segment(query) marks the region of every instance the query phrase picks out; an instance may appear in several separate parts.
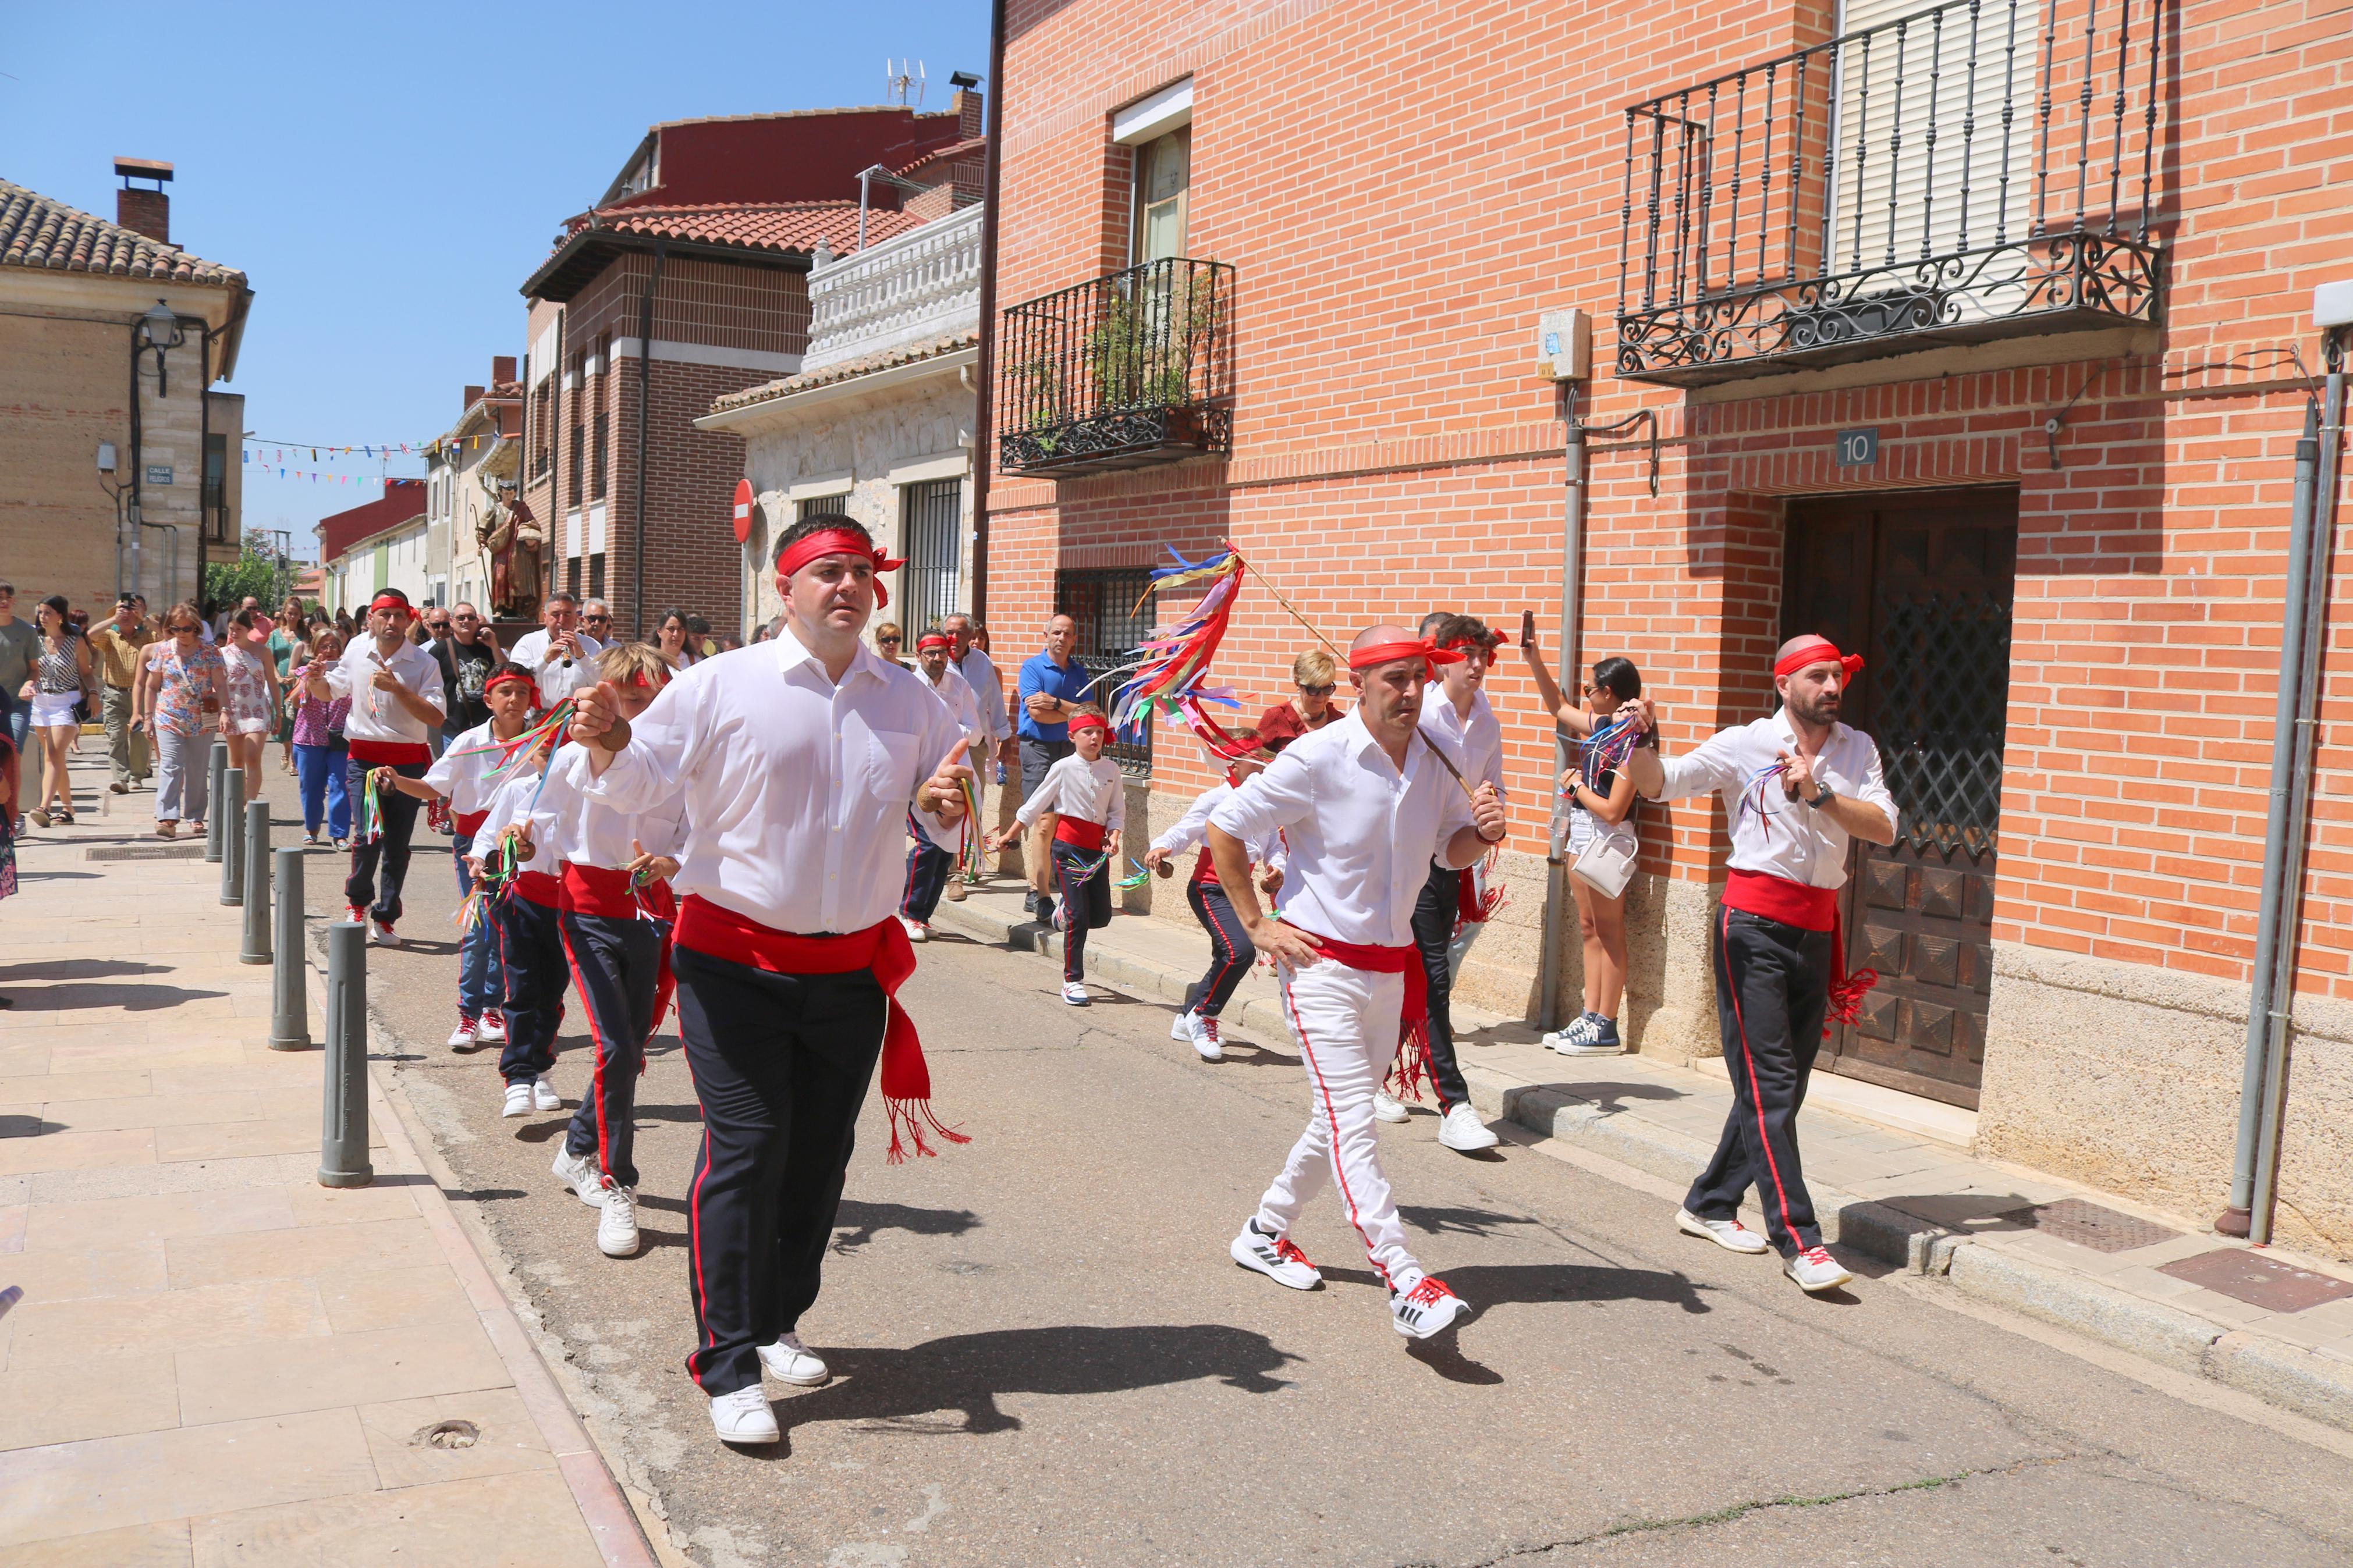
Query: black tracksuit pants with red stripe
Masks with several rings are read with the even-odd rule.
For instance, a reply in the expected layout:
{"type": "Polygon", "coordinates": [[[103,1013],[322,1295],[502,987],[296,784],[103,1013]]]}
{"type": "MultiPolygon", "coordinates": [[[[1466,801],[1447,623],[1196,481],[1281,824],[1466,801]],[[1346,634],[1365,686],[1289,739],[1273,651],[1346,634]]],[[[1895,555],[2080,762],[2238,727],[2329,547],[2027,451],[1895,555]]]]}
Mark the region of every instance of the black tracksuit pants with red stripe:
{"type": "Polygon", "coordinates": [[[583,1000],[596,1049],[596,1061],[589,1092],[583,1096],[566,1133],[565,1149],[576,1157],[593,1156],[614,1185],[634,1188],[638,1181],[633,1157],[635,1096],[651,1032],[666,923],[651,920],[599,915],[567,910],[560,914],[562,939],[572,978],[583,1000]]]}
{"type": "Polygon", "coordinates": [[[1101,853],[1056,839],[1050,846],[1061,908],[1065,913],[1064,949],[1066,984],[1083,981],[1085,945],[1088,931],[1109,925],[1112,916],[1110,863],[1095,864],[1101,853]],[[1082,879],[1080,873],[1092,864],[1096,868],[1082,879]]]}
{"type": "Polygon", "coordinates": [[[817,975],[776,974],[677,946],[672,959],[685,1053],[703,1113],[703,1137],[688,1190],[690,1286],[699,1338],[687,1367],[704,1394],[715,1396],[761,1383],[757,1348],[794,1330],[819,1293],[821,1264],[837,1214],[858,1120],[883,1042],[887,999],[871,970],[817,975]]]}
{"type": "Polygon", "coordinates": [[[1188,902],[1212,941],[1212,960],[1202,978],[1188,987],[1185,998],[1185,1011],[1216,1019],[1254,962],[1257,952],[1221,887],[1214,881],[1194,880],[1187,886],[1188,902]]]}
{"type": "Polygon", "coordinates": [[[1451,1024],[1451,964],[1449,952],[1459,914],[1461,873],[1433,859],[1409,922],[1427,981],[1427,1041],[1433,1081],[1441,1111],[1469,1101],[1467,1084],[1459,1067],[1451,1024]]]}
{"type": "Polygon", "coordinates": [[[506,1084],[529,1083],[552,1070],[554,1064],[554,1044],[560,1028],[568,978],[556,908],[534,902],[510,890],[495,906],[505,988],[503,1009],[508,1038],[501,1053],[500,1070],[506,1084]]]}
{"type": "Polygon", "coordinates": [[[1822,1244],[1811,1200],[1803,1179],[1795,1128],[1821,1040],[1827,1007],[1831,934],[1811,931],[1741,910],[1718,908],[1715,978],[1725,1061],[1735,1099],[1714,1158],[1688,1193],[1683,1206],[1703,1219],[1732,1219],[1749,1187],[1755,1186],[1771,1245],[1785,1258],[1822,1244]]]}

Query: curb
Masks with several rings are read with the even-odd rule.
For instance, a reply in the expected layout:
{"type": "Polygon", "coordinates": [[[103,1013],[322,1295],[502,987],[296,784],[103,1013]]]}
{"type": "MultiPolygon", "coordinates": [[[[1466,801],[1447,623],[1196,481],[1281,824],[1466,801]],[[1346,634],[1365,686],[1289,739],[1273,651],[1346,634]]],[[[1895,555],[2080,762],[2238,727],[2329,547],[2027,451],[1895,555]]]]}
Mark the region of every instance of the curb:
{"type": "MultiPolygon", "coordinates": [[[[1962,1293],[2257,1398],[2340,1430],[2353,1433],[2353,1365],[2212,1321],[1996,1247],[1883,1204],[1816,1184],[1811,1189],[1825,1241],[1909,1274],[1942,1279],[1962,1293]]],[[[1581,1149],[1677,1185],[1692,1181],[1713,1157],[1713,1146],[1622,1117],[1607,1106],[1464,1063],[1472,1105],[1483,1115],[1581,1149]]],[[[1035,921],[1016,921],[943,901],[934,922],[981,941],[1059,958],[1060,936],[1035,921]]],[[[1146,997],[1179,1004],[1191,979],[1124,953],[1096,947],[1088,953],[1091,976],[1146,997]]],[[[1239,1026],[1276,1040],[1289,1037],[1279,1009],[1254,1001],[1236,1009],[1239,1026]]]]}

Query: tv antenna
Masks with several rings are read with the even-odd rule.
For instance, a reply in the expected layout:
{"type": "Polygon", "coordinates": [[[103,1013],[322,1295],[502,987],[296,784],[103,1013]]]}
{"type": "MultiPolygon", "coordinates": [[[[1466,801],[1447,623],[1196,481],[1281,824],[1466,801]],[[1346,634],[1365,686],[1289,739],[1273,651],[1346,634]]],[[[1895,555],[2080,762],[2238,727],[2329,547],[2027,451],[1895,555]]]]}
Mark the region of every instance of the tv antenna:
{"type": "Polygon", "coordinates": [[[885,57],[886,97],[899,105],[921,104],[927,84],[924,64],[922,60],[901,59],[895,63],[885,57]]]}

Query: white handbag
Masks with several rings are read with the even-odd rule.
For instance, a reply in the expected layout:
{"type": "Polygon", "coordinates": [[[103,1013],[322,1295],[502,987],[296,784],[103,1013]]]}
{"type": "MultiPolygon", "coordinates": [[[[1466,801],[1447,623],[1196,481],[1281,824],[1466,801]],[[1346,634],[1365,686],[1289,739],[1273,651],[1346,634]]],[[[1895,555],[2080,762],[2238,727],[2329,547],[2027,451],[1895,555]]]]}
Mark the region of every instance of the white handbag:
{"type": "Polygon", "coordinates": [[[1595,889],[1613,899],[1622,896],[1635,870],[1641,842],[1630,820],[1606,826],[1596,821],[1594,834],[1572,862],[1571,870],[1595,889]]]}

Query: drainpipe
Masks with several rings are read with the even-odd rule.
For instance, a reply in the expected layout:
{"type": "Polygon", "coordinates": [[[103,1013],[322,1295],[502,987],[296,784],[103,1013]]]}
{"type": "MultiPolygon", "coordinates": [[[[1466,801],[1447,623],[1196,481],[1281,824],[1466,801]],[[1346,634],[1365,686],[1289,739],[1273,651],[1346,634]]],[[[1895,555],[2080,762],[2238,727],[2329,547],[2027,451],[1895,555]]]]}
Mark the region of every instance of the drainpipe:
{"type": "MultiPolygon", "coordinates": [[[[1572,690],[1580,605],[1578,591],[1587,450],[1586,432],[1579,419],[1579,384],[1570,381],[1562,386],[1562,409],[1567,433],[1564,448],[1561,584],[1557,622],[1558,681],[1563,694],[1572,690]]],[[[1560,1026],[1562,911],[1568,904],[1562,837],[1548,826],[1545,909],[1539,972],[1539,1029],[1549,1032],[1560,1026]]],[[[1565,728],[1556,720],[1554,780],[1570,765],[1571,742],[1565,728]]],[[[1556,818],[1561,809],[1555,784],[1547,785],[1556,818]]]]}
{"type": "Polygon", "coordinates": [[[1005,0],[991,0],[991,42],[985,134],[986,143],[978,316],[978,344],[975,372],[977,384],[973,447],[973,562],[971,615],[985,624],[988,581],[988,495],[993,469],[993,395],[997,330],[997,298],[1002,122],[1004,102],[1005,0]]]}
{"type": "Polygon", "coordinates": [[[2216,1221],[2216,1230],[2265,1246],[2272,1237],[2296,972],[2303,877],[2333,538],[2334,501],[2343,425],[2345,381],[2337,333],[2330,332],[2324,413],[2307,405],[2304,432],[2296,448],[2289,579],[2274,722],[2274,743],[2257,938],[2253,967],[2241,1112],[2229,1209],[2216,1221]]]}
{"type": "Polygon", "coordinates": [[[635,533],[633,579],[634,617],[638,641],[647,641],[645,620],[646,497],[650,387],[655,297],[666,261],[666,241],[656,241],[653,267],[641,299],[639,318],[640,377],[635,484],[635,533]]]}

